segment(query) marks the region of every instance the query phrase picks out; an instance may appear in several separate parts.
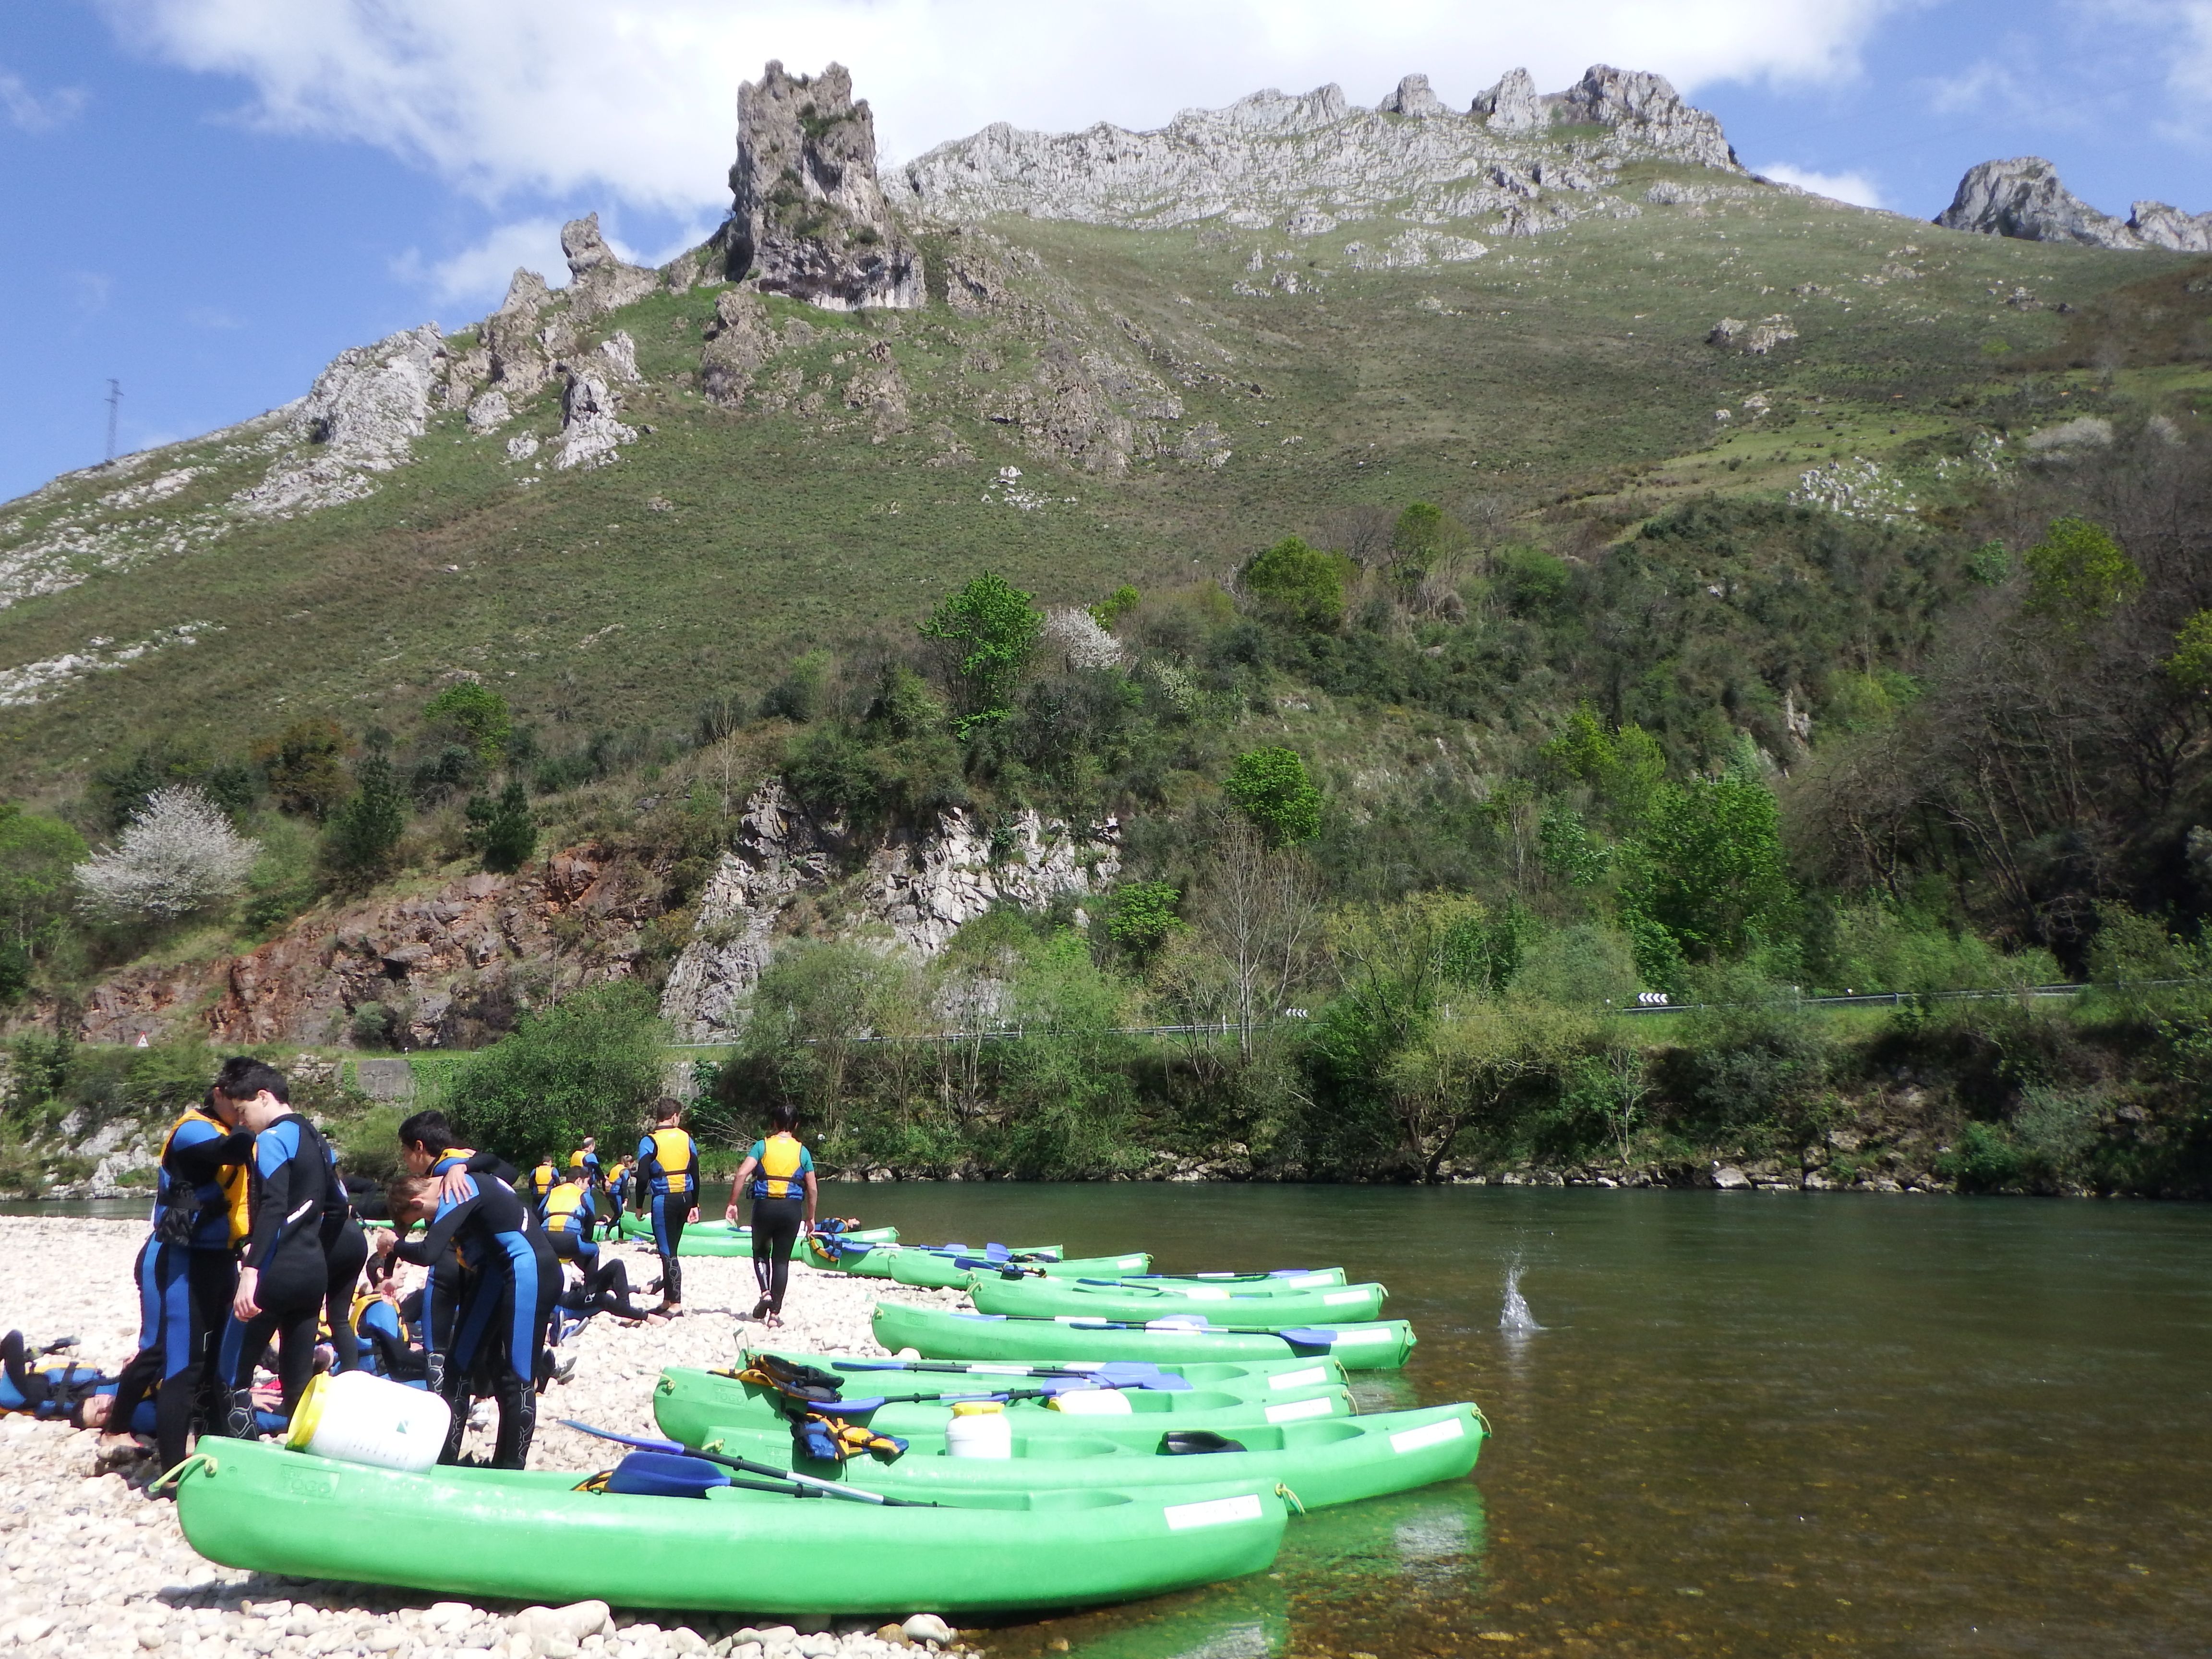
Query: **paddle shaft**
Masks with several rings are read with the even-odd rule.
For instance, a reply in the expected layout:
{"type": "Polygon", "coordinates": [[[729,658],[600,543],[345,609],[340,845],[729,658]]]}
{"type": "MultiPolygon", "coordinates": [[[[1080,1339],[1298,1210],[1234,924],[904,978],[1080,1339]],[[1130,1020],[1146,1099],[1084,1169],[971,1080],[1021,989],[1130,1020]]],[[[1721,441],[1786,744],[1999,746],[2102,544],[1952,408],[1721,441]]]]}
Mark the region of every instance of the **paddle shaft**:
{"type": "MultiPolygon", "coordinates": [[[[935,1503],[890,1498],[738,1457],[686,1447],[680,1443],[659,1438],[632,1436],[601,1430],[574,1419],[561,1419],[564,1425],[594,1437],[646,1450],[693,1456],[744,1473],[761,1475],[799,1489],[799,1495],[823,1495],[882,1506],[942,1507],[935,1503]]],[[[732,1482],[746,1489],[782,1491],[787,1487],[770,1487],[749,1482],[732,1482]]]]}

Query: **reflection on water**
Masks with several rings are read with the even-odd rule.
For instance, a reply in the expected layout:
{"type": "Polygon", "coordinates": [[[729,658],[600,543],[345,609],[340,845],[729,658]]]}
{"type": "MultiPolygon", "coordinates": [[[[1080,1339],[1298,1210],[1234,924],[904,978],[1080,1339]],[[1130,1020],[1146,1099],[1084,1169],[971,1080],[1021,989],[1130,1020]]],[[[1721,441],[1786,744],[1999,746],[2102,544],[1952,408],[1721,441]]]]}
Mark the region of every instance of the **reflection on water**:
{"type": "Polygon", "coordinates": [[[1412,1319],[1421,1341],[1407,1370],[1357,1385],[1363,1411],[1473,1398],[1496,1427],[1473,1481],[1295,1518],[1274,1575],[1128,1608],[997,1631],[995,1659],[1035,1659],[1057,1638],[1091,1659],[1171,1659],[1203,1654],[1551,1655],[2202,1655],[2212,1606],[2212,1209],[2084,1202],[1491,1188],[1444,1190],[1000,1184],[843,1188],[824,1206],[923,1235],[1060,1241],[1080,1255],[1145,1245],[1165,1272],[1333,1262],[1392,1286],[1391,1316],[1412,1319]],[[1497,1312],[1507,1283],[1529,1282],[1544,1310],[1542,1340],[1514,1339],[1497,1312]],[[1525,1249],[1530,1279],[1509,1282],[1509,1266],[1525,1249]]]}

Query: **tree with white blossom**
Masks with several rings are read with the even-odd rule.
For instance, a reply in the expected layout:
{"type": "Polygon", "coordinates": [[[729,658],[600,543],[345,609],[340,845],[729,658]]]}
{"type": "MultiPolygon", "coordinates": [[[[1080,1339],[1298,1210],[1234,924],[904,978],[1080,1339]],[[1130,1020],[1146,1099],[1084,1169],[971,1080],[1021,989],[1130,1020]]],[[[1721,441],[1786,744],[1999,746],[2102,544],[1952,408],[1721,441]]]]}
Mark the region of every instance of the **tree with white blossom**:
{"type": "Polygon", "coordinates": [[[258,854],[258,842],[239,836],[222,810],[197,785],[163,787],[150,793],[112,847],[100,848],[71,872],[80,891],[78,908],[91,914],[117,920],[149,917],[164,920],[185,915],[234,895],[242,887],[258,854]]]}

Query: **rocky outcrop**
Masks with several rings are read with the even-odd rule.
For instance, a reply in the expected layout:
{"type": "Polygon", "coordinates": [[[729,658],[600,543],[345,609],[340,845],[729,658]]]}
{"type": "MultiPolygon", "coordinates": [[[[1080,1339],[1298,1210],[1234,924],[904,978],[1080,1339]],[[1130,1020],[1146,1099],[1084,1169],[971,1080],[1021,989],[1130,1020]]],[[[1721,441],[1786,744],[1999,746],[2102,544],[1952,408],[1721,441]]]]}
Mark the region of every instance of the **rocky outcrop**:
{"type": "Polygon", "coordinates": [[[1423,118],[1449,114],[1447,107],[1435,94],[1425,74],[1411,74],[1403,77],[1393,93],[1377,106],[1380,112],[1407,117],[1423,118]]]}
{"type": "Polygon", "coordinates": [[[556,447],[556,470],[598,467],[617,460],[618,447],[636,441],[639,432],[619,421],[620,398],[610,386],[604,360],[572,368],[563,364],[566,380],[562,399],[563,427],[556,447]]]}
{"type": "Polygon", "coordinates": [[[1707,343],[1756,356],[1767,356],[1777,347],[1799,337],[1788,316],[1778,314],[1754,321],[1723,318],[1707,336],[1707,343]]]}
{"type": "Polygon", "coordinates": [[[1531,178],[1539,161],[1579,158],[1583,165],[1559,191],[1597,190],[1613,164],[1657,158],[1741,171],[1716,118],[1684,103],[1663,78],[1599,66],[1568,92],[1541,100],[1522,70],[1507,76],[1465,116],[1437,106],[1424,76],[1408,76],[1380,111],[1353,110],[1334,84],[1297,97],[1265,89],[1222,110],[1186,110],[1158,131],[1133,132],[1103,123],[1080,132],[1042,135],[1000,124],[920,156],[884,182],[893,204],[951,222],[1012,214],[1139,227],[1164,227],[1222,217],[1238,226],[1278,225],[1304,210],[1340,221],[1389,208],[1431,220],[1506,211],[1514,192],[1484,183],[1494,166],[1531,178]],[[1552,130],[1554,107],[1561,120],[1603,130],[1558,136],[1552,130]]]}
{"type": "Polygon", "coordinates": [[[1521,134],[1540,130],[1549,124],[1551,112],[1540,98],[1531,76],[1524,67],[1508,71],[1491,89],[1477,96],[1469,112],[1493,131],[1507,134],[1521,134]]]}
{"type": "MultiPolygon", "coordinates": [[[[945,814],[930,836],[897,839],[873,850],[855,884],[842,933],[924,958],[940,951],[960,927],[1001,902],[1041,909],[1065,894],[1089,894],[1118,872],[1117,829],[1109,822],[1099,840],[1079,839],[1064,824],[1024,812],[1004,838],[994,838],[957,810],[945,814]]],[[[780,919],[800,896],[831,886],[841,860],[853,852],[842,826],[819,823],[804,811],[779,782],[771,781],[747,800],[733,849],[725,854],[699,905],[694,935],[667,979],[660,1011],[681,1042],[726,1042],[742,1028],[744,1002],[774,953],[780,919]]]]}
{"type": "Polygon", "coordinates": [[[1623,70],[1602,64],[1590,67],[1581,80],[1557,101],[1556,120],[1593,123],[1611,128],[1643,150],[1728,171],[1742,170],[1717,118],[1686,103],[1666,77],[1654,73],[1623,70]]]}
{"type": "Polygon", "coordinates": [[[553,298],[542,276],[527,270],[517,269],[501,307],[483,323],[480,332],[489,352],[492,384],[511,402],[518,402],[541,389],[550,378],[551,362],[538,336],[539,317],[553,298]]]}
{"type": "Polygon", "coordinates": [[[759,82],[742,84],[738,95],[738,155],[729,174],[733,203],[725,244],[729,275],[751,280],[762,292],[780,294],[831,310],[918,307],[924,298],[921,259],[890,218],[877,176],[872,116],[867,102],[853,100],[848,70],[833,62],[819,77],[793,76],[772,60],[759,82]]]}
{"type": "Polygon", "coordinates": [[[596,212],[565,224],[561,234],[563,252],[570,270],[569,308],[571,319],[579,323],[630,304],[653,292],[659,283],[654,271],[623,263],[603,239],[596,212]]]}
{"type": "Polygon", "coordinates": [[[1938,227],[1977,234],[2110,248],[2137,248],[2144,244],[2126,224],[2084,204],[2064,187],[2053,164],[2041,157],[2025,157],[1978,163],[1963,176],[1951,204],[1933,221],[1938,227]]]}
{"type": "Polygon", "coordinates": [[[2183,252],[2212,252],[2212,211],[2192,215],[2160,202],[2139,201],[2133,204],[2129,227],[2148,246],[2183,252]]]}
{"type": "Polygon", "coordinates": [[[374,345],[344,350],[321,372],[292,422],[300,445],[274,460],[262,483],[235,495],[239,510],[258,516],[284,518],[356,499],[374,489],[373,476],[404,465],[411,458],[411,442],[425,430],[434,391],[444,384],[447,356],[442,335],[434,324],[389,336],[374,345]]]}
{"type": "Polygon", "coordinates": [[[714,318],[708,330],[701,359],[701,386],[708,399],[727,407],[741,407],[756,371],[778,352],[781,343],[770,324],[764,307],[756,294],[732,289],[717,296],[714,318]]]}

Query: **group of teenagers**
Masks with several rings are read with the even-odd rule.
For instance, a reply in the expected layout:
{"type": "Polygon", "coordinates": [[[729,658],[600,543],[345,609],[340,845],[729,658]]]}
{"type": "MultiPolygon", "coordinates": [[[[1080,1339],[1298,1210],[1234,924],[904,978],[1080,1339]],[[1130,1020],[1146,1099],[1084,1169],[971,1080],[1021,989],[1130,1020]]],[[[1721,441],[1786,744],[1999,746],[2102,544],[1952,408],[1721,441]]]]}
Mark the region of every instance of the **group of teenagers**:
{"type": "MultiPolygon", "coordinates": [[[[162,1471],[184,1462],[194,1433],[245,1437],[283,1431],[316,1369],[367,1371],[431,1389],[453,1408],[441,1462],[458,1462],[473,1399],[497,1402],[493,1468],[524,1468],[535,1427],[537,1395],[561,1373],[551,1349],[571,1326],[601,1312],[626,1321],[657,1321],[682,1314],[681,1237],[698,1219],[699,1156],[676,1099],[658,1101],[635,1158],[604,1172],[588,1139],[562,1170],[549,1154],[526,1177],[495,1153],[464,1146],[440,1112],[415,1112],[398,1127],[399,1175],[382,1189],[344,1176],[337,1151],[289,1103],[286,1079],[263,1060],[227,1060],[201,1104],[180,1115],[163,1140],[150,1232],[136,1261],[142,1326],[137,1354],[112,1378],[71,1364],[45,1366],[16,1332],[0,1339],[0,1407],[106,1430],[102,1455],[118,1462],[139,1451],[136,1437],[151,1435],[162,1471]],[[619,1226],[626,1176],[661,1262],[660,1304],[648,1309],[632,1300],[625,1265],[593,1236],[619,1226]],[[273,1346],[277,1397],[257,1406],[253,1378],[273,1346]],[[402,1264],[425,1269],[419,1289],[401,1294],[402,1264]],[[373,1243],[362,1219],[389,1219],[373,1243]]],[[[751,1317],[779,1326],[792,1247],[813,1224],[817,1194],[811,1157],[795,1138],[790,1109],[779,1106],[738,1170],[726,1214],[735,1223],[741,1195],[752,1200],[753,1255],[761,1294],[751,1317]]]]}

